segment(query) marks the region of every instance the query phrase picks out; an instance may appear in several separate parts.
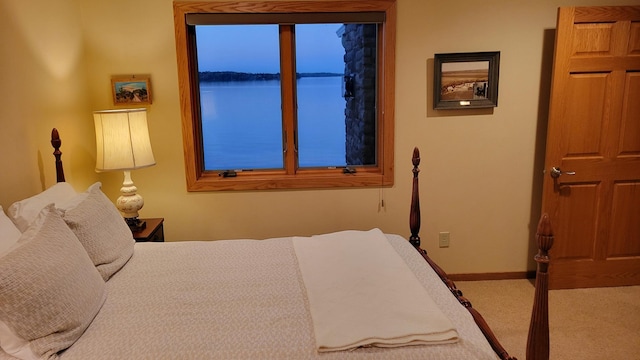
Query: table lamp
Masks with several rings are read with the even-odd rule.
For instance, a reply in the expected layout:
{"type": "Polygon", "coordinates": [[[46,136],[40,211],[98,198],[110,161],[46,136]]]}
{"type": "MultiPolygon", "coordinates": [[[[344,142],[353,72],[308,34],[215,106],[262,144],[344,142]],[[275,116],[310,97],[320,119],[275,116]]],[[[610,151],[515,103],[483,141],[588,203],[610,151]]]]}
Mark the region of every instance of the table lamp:
{"type": "Polygon", "coordinates": [[[126,109],[94,111],[94,117],[97,149],[96,172],[120,170],[124,171],[124,179],[120,197],[116,200],[116,206],[123,214],[125,220],[132,231],[139,231],[145,228],[146,223],[138,218],[138,212],[144,205],[143,197],[137,194],[137,189],[132,180],[130,171],[151,166],[156,164],[152,151],[147,124],[146,109],[126,109]]]}

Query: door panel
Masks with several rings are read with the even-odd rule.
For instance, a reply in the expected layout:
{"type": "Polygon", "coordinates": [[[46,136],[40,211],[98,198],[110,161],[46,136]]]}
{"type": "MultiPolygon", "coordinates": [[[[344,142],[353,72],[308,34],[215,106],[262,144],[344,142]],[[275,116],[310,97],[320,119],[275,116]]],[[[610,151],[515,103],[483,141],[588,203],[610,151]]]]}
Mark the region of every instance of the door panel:
{"type": "Polygon", "coordinates": [[[630,38],[628,50],[628,54],[633,55],[631,54],[640,55],[640,23],[638,22],[632,22],[630,30],[630,38]]]}
{"type": "Polygon", "coordinates": [[[602,146],[601,138],[606,124],[604,116],[608,84],[610,83],[609,74],[603,73],[593,74],[572,74],[568,80],[567,95],[567,104],[565,116],[575,119],[575,121],[563,123],[563,128],[565,135],[562,139],[567,142],[565,157],[601,154],[602,146]]]}
{"type": "Polygon", "coordinates": [[[594,258],[595,234],[598,213],[597,213],[599,194],[599,189],[598,184],[565,184],[559,189],[560,195],[558,216],[568,225],[556,229],[555,234],[556,238],[577,239],[581,240],[572,243],[555,241],[553,248],[554,260],[560,262],[568,260],[589,259],[594,258]]]}
{"type": "Polygon", "coordinates": [[[640,225],[640,190],[640,181],[633,183],[619,183],[615,185],[613,197],[611,233],[608,244],[607,259],[627,257],[627,258],[640,257],[640,225]]]}
{"type": "Polygon", "coordinates": [[[620,155],[640,155],[640,122],[636,120],[640,117],[640,92],[640,72],[631,72],[626,74],[626,83],[624,95],[624,101],[622,119],[620,152],[620,155]]]}
{"type": "Polygon", "coordinates": [[[582,56],[611,55],[611,40],[614,23],[587,23],[585,24],[576,24],[573,42],[573,56],[582,56]]]}
{"type": "Polygon", "coordinates": [[[640,284],[640,6],[624,6],[616,7],[600,6],[596,7],[568,7],[559,9],[556,38],[545,164],[546,174],[543,186],[543,212],[548,213],[554,226],[556,239],[551,253],[550,276],[550,288],[564,288],[640,284]],[[561,175],[550,176],[552,167],[560,167],[561,175]]]}

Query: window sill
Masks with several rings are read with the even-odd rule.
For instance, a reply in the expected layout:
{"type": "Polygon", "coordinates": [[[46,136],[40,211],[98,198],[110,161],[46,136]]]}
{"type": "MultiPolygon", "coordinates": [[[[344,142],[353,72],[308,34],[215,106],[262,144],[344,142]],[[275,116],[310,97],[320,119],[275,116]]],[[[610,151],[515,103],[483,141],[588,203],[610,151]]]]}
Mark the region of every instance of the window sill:
{"type": "Polygon", "coordinates": [[[340,168],[334,171],[324,170],[300,170],[295,176],[276,172],[246,172],[238,173],[237,176],[224,178],[216,172],[204,172],[196,179],[187,179],[187,191],[227,191],[250,190],[328,188],[362,187],[373,186],[393,186],[393,175],[391,170],[382,175],[377,168],[370,172],[365,169],[358,169],[358,173],[344,174],[340,168]]]}

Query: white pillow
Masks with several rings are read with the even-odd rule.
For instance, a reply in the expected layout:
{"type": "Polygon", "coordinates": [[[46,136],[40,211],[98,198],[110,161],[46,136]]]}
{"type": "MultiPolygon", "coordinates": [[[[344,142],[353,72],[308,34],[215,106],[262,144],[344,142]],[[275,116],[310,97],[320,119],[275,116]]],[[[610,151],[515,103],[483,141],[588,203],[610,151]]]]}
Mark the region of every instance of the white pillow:
{"type": "Polygon", "coordinates": [[[101,190],[101,183],[97,182],[89,187],[85,193],[77,195],[74,199],[56,206],[63,213],[63,217],[70,229],[74,232],[105,281],[122,268],[133,254],[135,241],[129,228],[120,213],[114,205],[101,190]]]}
{"type": "Polygon", "coordinates": [[[7,209],[7,213],[19,230],[24,233],[31,223],[45,206],[52,203],[58,203],[72,198],[78,194],[69,183],[63,182],[59,182],[40,193],[31,197],[14,203],[7,209]]]}
{"type": "Polygon", "coordinates": [[[105,283],[76,237],[64,222],[52,204],[42,210],[40,215],[43,219],[29,228],[24,232],[16,245],[0,260],[0,333],[0,345],[5,352],[15,357],[23,359],[49,358],[72,345],[85,331],[101,308],[107,296],[105,283]]]}
{"type": "Polygon", "coordinates": [[[21,235],[21,233],[12,221],[7,217],[0,205],[0,257],[5,253],[17,242],[21,235]]]}

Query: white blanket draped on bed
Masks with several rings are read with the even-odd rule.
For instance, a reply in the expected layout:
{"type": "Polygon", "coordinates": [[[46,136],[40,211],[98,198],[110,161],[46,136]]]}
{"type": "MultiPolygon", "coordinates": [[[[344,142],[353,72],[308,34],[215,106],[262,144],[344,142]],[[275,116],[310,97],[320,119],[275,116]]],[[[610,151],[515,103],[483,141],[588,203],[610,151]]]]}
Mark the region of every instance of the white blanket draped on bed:
{"type": "Polygon", "coordinates": [[[337,351],[366,346],[391,347],[410,345],[451,343],[458,341],[458,334],[451,322],[442,312],[410,269],[389,243],[384,234],[378,228],[368,231],[347,231],[311,237],[294,237],[293,244],[308,297],[318,352],[337,351]]]}

